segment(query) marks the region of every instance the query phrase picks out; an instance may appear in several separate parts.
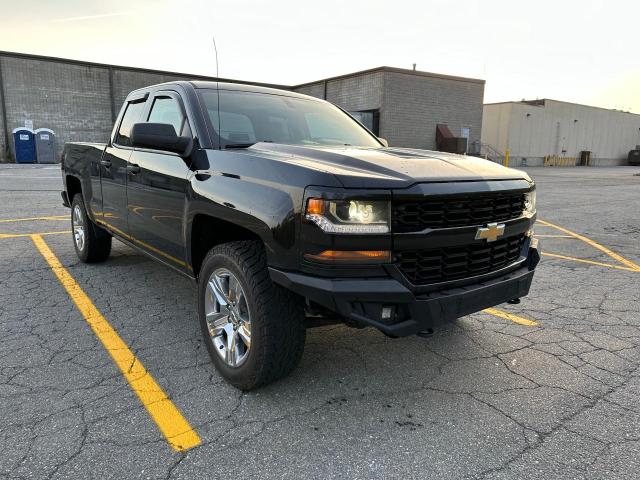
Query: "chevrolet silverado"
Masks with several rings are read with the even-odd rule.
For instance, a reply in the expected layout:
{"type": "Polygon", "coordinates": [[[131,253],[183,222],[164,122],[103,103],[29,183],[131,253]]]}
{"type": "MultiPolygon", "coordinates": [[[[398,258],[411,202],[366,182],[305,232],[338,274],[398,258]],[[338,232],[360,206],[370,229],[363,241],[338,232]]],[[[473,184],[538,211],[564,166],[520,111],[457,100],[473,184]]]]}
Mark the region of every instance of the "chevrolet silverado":
{"type": "Polygon", "coordinates": [[[107,144],[67,143],[62,156],[63,203],[71,209],[72,236],[76,252],[83,263],[107,260],[113,237],[197,282],[198,314],[204,340],[216,369],[230,384],[247,391],[288,375],[301,360],[307,326],[341,322],[354,327],[373,327],[394,338],[425,332],[440,324],[527,295],[539,257],[538,243],[533,234],[537,202],[534,182],[524,173],[476,157],[389,146],[340,108],[322,100],[292,92],[239,84],[211,82],[173,82],[135,90],[125,99],[107,144]]]}

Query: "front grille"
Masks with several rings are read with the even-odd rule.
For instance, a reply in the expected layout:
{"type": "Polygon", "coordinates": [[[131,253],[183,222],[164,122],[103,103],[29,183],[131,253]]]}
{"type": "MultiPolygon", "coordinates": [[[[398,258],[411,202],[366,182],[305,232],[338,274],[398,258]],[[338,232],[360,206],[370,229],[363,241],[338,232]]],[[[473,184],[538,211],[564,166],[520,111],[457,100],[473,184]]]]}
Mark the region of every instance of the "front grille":
{"type": "Polygon", "coordinates": [[[463,198],[447,197],[434,197],[417,200],[400,200],[393,202],[392,211],[392,230],[399,233],[420,231],[429,228],[444,228],[482,225],[493,222],[501,222],[520,217],[524,209],[525,193],[495,193],[490,195],[467,196],[463,198]]]}
{"type": "Polygon", "coordinates": [[[525,239],[525,234],[515,236],[498,240],[494,242],[479,242],[467,245],[417,250],[408,250],[397,252],[397,264],[402,273],[415,285],[422,285],[457,280],[485,274],[496,271],[509,265],[519,258],[525,239]]]}

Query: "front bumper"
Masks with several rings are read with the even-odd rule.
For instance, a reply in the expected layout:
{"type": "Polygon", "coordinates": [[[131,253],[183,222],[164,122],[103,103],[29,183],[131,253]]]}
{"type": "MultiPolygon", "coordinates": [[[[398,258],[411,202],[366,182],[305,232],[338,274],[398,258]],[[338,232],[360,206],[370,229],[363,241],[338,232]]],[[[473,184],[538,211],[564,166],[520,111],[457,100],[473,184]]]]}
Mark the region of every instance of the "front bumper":
{"type": "Polygon", "coordinates": [[[482,310],[528,294],[535,270],[540,258],[537,239],[532,239],[529,248],[527,258],[518,268],[500,276],[472,284],[425,293],[415,292],[398,280],[391,278],[350,278],[346,279],[324,278],[277,270],[270,268],[271,277],[274,282],[352,321],[377,328],[388,335],[397,336],[407,336],[456,319],[462,316],[482,310]],[[382,307],[392,307],[393,315],[388,319],[382,319],[382,307]]]}

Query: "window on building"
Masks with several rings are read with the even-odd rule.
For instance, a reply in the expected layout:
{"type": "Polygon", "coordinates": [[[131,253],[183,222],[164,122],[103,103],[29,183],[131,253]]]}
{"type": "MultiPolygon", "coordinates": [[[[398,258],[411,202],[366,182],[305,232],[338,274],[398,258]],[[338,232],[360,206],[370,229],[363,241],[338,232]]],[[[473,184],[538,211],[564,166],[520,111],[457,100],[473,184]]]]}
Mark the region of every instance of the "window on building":
{"type": "Polygon", "coordinates": [[[365,111],[353,111],[349,113],[364,126],[377,136],[379,133],[379,110],[367,110],[365,111]]]}

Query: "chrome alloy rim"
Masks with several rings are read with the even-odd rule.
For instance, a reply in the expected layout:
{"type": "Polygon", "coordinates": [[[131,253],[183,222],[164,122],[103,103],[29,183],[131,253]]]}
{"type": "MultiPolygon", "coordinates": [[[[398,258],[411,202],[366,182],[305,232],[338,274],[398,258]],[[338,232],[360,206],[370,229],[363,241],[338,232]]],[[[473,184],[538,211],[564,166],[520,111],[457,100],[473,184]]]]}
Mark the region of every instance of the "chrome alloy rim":
{"type": "Polygon", "coordinates": [[[85,243],[85,230],[82,213],[79,205],[75,205],[72,216],[72,223],[74,239],[77,248],[81,251],[83,250],[85,243]]]}
{"type": "Polygon", "coordinates": [[[219,268],[213,272],[208,281],[206,286],[204,307],[208,329],[214,346],[217,353],[226,364],[232,367],[238,367],[246,361],[251,345],[251,322],[245,292],[235,275],[225,268],[219,268]]]}

